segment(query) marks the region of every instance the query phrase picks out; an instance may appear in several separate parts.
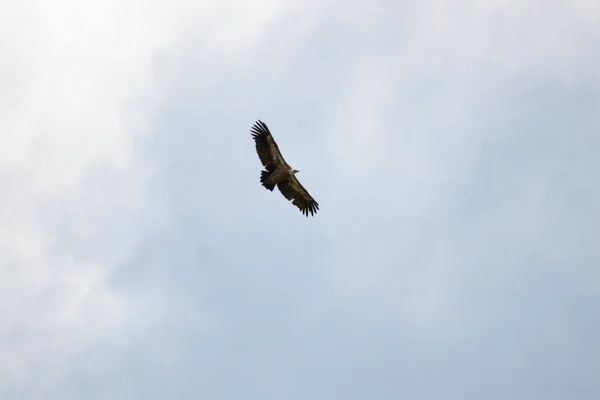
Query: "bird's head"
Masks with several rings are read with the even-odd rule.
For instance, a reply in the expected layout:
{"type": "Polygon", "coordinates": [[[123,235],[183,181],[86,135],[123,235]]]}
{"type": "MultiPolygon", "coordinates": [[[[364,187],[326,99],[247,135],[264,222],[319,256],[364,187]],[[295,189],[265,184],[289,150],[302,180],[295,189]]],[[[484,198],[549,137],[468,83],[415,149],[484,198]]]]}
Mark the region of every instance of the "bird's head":
{"type": "Polygon", "coordinates": [[[294,169],[292,171],[293,174],[295,174],[299,172],[301,171],[294,169]]]}

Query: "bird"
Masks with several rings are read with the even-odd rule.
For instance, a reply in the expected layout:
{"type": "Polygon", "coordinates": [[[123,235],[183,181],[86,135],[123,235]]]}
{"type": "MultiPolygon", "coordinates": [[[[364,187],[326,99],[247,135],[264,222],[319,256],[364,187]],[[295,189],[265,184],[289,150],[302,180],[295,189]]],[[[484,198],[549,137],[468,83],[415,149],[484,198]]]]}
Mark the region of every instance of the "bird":
{"type": "Polygon", "coordinates": [[[277,186],[282,195],[294,205],[307,217],[309,215],[314,216],[319,208],[319,205],[297,179],[296,175],[299,171],[291,167],[284,159],[269,129],[265,123],[258,119],[251,129],[251,134],[255,142],[256,151],[264,168],[261,172],[260,181],[263,187],[271,191],[277,186]]]}

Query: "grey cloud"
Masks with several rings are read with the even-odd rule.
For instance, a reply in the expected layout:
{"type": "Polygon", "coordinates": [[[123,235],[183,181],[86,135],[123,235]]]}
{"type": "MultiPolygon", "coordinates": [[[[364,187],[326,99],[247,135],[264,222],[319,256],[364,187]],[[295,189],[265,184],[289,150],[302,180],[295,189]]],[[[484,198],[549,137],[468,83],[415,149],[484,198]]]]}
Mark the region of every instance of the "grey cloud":
{"type": "MultiPolygon", "coordinates": [[[[598,80],[592,72],[598,61],[591,50],[599,43],[583,3],[535,11],[520,1],[448,6],[432,1],[418,4],[373,3],[371,7],[335,2],[292,8],[281,2],[250,9],[175,7],[168,16],[186,14],[181,32],[169,25],[160,28],[175,33],[159,45],[151,41],[142,63],[152,70],[135,93],[152,94],[145,120],[132,125],[152,130],[130,142],[135,162],[110,173],[87,166],[81,175],[89,178],[79,200],[59,198],[66,210],[45,222],[60,232],[60,220],[91,221],[89,239],[81,239],[86,223],[63,226],[64,236],[75,235],[75,254],[90,254],[102,261],[100,287],[141,313],[135,318],[129,314],[109,327],[123,333],[76,334],[82,343],[55,376],[46,375],[48,393],[90,398],[206,397],[215,398],[440,398],[593,398],[598,394],[595,340],[600,324],[594,312],[598,304],[597,202],[599,193],[592,182],[598,162],[594,151],[598,142],[598,80]],[[288,161],[301,170],[300,179],[323,206],[317,218],[305,219],[278,194],[268,193],[258,185],[259,165],[248,131],[257,117],[268,123],[288,161]],[[104,257],[113,236],[126,242],[113,257],[104,257]]],[[[86,311],[106,297],[92,297],[86,311]]],[[[33,379],[26,371],[21,382],[33,379]]]]}

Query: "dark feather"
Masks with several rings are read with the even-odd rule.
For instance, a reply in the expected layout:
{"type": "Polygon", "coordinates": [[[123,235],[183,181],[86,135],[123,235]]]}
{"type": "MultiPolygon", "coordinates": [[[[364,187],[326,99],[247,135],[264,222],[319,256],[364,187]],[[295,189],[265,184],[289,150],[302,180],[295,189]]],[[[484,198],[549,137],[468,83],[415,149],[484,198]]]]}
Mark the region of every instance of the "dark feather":
{"type": "Polygon", "coordinates": [[[280,164],[285,162],[276,143],[273,138],[266,124],[259,120],[258,120],[251,129],[252,136],[255,142],[257,152],[262,164],[268,171],[272,171],[280,164]]]}
{"type": "Polygon", "coordinates": [[[290,176],[291,167],[286,162],[282,155],[267,126],[262,121],[258,120],[251,129],[252,136],[255,142],[256,150],[260,160],[266,171],[262,171],[260,181],[265,188],[272,191],[276,185],[285,198],[293,202],[291,203],[299,208],[302,213],[308,217],[309,213],[314,216],[319,208],[319,205],[310,195],[293,174],[290,176]]]}
{"type": "Polygon", "coordinates": [[[260,180],[263,186],[268,189],[268,190],[273,191],[275,184],[269,184],[264,182],[268,179],[269,175],[270,177],[270,172],[266,171],[261,171],[261,176],[260,180]]]}
{"type": "Polygon", "coordinates": [[[292,201],[292,204],[299,208],[301,212],[308,217],[309,211],[311,215],[315,215],[320,206],[294,176],[291,179],[277,184],[278,188],[285,198],[292,201]]]}

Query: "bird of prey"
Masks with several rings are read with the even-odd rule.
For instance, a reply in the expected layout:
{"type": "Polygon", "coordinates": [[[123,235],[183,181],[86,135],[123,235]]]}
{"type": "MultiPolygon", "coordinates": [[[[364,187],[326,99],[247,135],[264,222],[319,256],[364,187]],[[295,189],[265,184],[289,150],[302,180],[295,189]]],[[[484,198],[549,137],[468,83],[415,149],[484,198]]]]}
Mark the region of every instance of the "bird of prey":
{"type": "Polygon", "coordinates": [[[284,159],[273,137],[266,124],[258,120],[251,129],[252,136],[255,142],[257,153],[264,169],[261,173],[260,181],[265,188],[272,191],[276,185],[285,198],[292,201],[292,204],[299,208],[302,213],[308,217],[309,212],[313,216],[319,208],[318,204],[300,183],[295,175],[299,171],[292,168],[284,159]]]}

